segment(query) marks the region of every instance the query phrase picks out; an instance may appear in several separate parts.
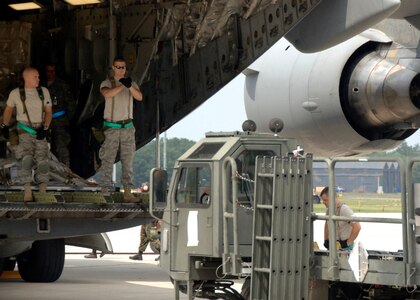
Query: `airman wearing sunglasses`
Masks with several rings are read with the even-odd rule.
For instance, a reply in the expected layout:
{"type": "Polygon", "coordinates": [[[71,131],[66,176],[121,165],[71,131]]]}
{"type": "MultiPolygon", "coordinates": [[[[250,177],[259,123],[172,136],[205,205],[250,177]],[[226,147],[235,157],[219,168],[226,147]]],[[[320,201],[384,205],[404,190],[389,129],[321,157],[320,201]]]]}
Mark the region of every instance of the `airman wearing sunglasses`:
{"type": "Polygon", "coordinates": [[[133,122],[133,99],[141,101],[143,96],[138,86],[130,77],[126,77],[126,63],[123,58],[119,57],[114,59],[112,68],[114,76],[103,81],[100,86],[100,91],[105,99],[104,122],[105,132],[105,140],[101,147],[99,154],[101,161],[101,166],[99,170],[100,178],[100,183],[103,193],[107,194],[112,186],[112,176],[113,166],[118,150],[120,151],[120,155],[122,166],[122,174],[121,181],[124,188],[124,202],[136,202],[136,198],[131,194],[133,174],[133,162],[135,151],[135,128],[133,122]]]}

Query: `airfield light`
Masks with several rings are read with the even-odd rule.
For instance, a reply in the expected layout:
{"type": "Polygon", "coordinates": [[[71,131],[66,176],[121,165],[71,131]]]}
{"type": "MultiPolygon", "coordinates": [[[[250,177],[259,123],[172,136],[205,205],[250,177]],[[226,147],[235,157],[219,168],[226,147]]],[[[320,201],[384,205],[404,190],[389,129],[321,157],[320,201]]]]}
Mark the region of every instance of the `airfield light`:
{"type": "Polygon", "coordinates": [[[41,5],[35,2],[24,2],[26,3],[21,3],[9,4],[9,8],[10,7],[15,10],[25,10],[40,9],[41,7],[41,5]]]}
{"type": "Polygon", "coordinates": [[[63,0],[66,2],[71,5],[78,6],[76,5],[81,5],[96,4],[101,3],[101,0],[63,0]]]}

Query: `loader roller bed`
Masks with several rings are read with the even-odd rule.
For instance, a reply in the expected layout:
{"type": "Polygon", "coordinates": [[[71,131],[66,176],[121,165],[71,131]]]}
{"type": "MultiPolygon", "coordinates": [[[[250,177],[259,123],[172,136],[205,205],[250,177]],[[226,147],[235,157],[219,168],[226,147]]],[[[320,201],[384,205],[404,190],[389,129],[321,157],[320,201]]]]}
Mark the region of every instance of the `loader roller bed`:
{"type": "MultiPolygon", "coordinates": [[[[124,218],[122,219],[145,218],[151,218],[148,209],[148,194],[138,194],[139,202],[133,203],[122,203],[122,193],[113,193],[105,197],[101,194],[96,192],[85,192],[81,191],[73,192],[69,191],[61,192],[50,192],[41,195],[33,191],[35,202],[23,202],[23,192],[19,191],[0,192],[0,219],[15,219],[48,218],[86,218],[107,219],[124,218]]],[[[160,216],[164,212],[161,210],[156,210],[155,215],[160,216]]]]}
{"type": "MultiPolygon", "coordinates": [[[[368,259],[390,260],[396,260],[401,261],[403,258],[403,254],[402,250],[398,251],[393,251],[373,250],[366,250],[368,255],[368,259]]],[[[319,256],[328,256],[329,252],[325,250],[316,250],[318,251],[314,251],[314,255],[319,256]]],[[[339,254],[343,255],[347,255],[350,253],[346,252],[342,252],[339,254]]]]}

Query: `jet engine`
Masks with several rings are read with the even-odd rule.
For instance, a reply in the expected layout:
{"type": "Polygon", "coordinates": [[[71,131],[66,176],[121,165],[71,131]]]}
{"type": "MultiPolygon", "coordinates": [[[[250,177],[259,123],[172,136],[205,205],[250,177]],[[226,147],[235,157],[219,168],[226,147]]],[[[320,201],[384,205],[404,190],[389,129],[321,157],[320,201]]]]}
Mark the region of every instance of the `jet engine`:
{"type": "Polygon", "coordinates": [[[280,118],[285,124],[280,136],[294,138],[306,151],[321,156],[350,156],[395,148],[406,138],[414,133],[420,125],[420,60],[416,58],[416,49],[407,49],[393,42],[382,32],[371,29],[347,41],[325,51],[309,54],[300,53],[284,38],[276,44],[262,57],[243,72],[246,76],[245,87],[245,105],[248,118],[255,121],[258,131],[269,131],[269,121],[274,118],[280,118]]]}

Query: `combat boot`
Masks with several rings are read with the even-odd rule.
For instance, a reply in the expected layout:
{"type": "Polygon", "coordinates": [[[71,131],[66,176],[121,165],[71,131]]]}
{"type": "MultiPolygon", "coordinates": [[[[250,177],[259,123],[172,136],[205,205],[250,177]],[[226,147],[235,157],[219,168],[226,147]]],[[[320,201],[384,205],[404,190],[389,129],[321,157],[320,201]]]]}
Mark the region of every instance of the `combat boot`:
{"type": "Polygon", "coordinates": [[[29,183],[25,183],[24,186],[24,202],[29,202],[33,201],[32,191],[31,188],[31,184],[29,183]]]}
{"type": "Polygon", "coordinates": [[[92,252],[92,253],[85,255],[84,258],[97,258],[97,256],[96,252],[92,252]]]}
{"type": "Polygon", "coordinates": [[[129,257],[129,259],[134,260],[143,260],[142,253],[143,252],[140,252],[134,255],[129,257]]]}
{"type": "Polygon", "coordinates": [[[47,183],[40,183],[39,186],[39,192],[42,193],[46,193],[47,185],[47,183]]]}
{"type": "Polygon", "coordinates": [[[128,203],[133,203],[138,202],[138,200],[131,192],[131,186],[126,186],[124,187],[123,202],[128,203]]]}

